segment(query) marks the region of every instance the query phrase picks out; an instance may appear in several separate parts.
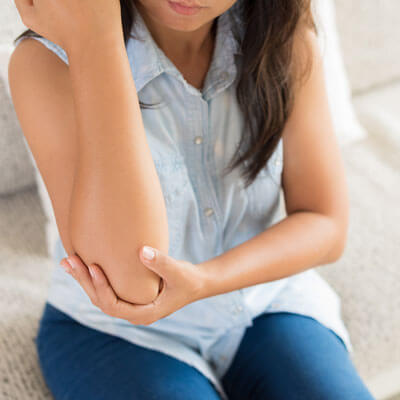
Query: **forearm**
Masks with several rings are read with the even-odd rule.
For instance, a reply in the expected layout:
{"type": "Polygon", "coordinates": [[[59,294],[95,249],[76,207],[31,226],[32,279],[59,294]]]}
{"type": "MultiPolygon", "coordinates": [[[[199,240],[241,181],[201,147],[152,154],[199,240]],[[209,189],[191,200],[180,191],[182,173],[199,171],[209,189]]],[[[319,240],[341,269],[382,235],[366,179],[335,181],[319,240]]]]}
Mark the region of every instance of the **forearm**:
{"type": "Polygon", "coordinates": [[[345,239],[340,233],[337,225],[332,218],[312,212],[295,212],[249,240],[231,249],[216,257],[197,265],[204,271],[205,283],[202,298],[208,297],[262,283],[281,279],[319,265],[333,262],[339,257],[343,250],[345,239]]]}
{"type": "Polygon", "coordinates": [[[161,187],[146,138],[136,91],[122,36],[117,35],[106,39],[83,41],[84,47],[77,46],[68,51],[70,75],[73,92],[77,126],[78,154],[70,203],[69,230],[74,250],[86,264],[97,263],[102,267],[117,295],[125,300],[136,303],[147,303],[154,299],[158,292],[159,278],[154,272],[143,266],[139,258],[139,248],[146,243],[168,253],[169,242],[166,210],[161,187]]]}

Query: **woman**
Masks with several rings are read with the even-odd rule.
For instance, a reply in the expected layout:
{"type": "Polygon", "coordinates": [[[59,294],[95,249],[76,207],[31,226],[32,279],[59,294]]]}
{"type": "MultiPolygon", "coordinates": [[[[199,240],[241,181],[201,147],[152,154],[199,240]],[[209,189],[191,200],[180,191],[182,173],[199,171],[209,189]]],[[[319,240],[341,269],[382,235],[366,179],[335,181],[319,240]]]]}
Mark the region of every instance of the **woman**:
{"type": "Polygon", "coordinates": [[[372,399],[350,359],[352,347],[340,314],[340,300],[332,289],[312,268],[338,260],[345,246],[348,221],[348,203],[344,169],[329,114],[316,32],[308,0],[227,0],[179,1],[157,0],[85,1],[15,0],[23,22],[31,29],[19,36],[17,42],[37,34],[17,46],[9,63],[9,80],[16,111],[28,143],[50,195],[60,235],[52,257],[66,269],[55,268],[36,343],[44,377],[55,399],[339,399],[372,399]],[[287,216],[280,215],[279,198],[282,187],[287,216]]]}

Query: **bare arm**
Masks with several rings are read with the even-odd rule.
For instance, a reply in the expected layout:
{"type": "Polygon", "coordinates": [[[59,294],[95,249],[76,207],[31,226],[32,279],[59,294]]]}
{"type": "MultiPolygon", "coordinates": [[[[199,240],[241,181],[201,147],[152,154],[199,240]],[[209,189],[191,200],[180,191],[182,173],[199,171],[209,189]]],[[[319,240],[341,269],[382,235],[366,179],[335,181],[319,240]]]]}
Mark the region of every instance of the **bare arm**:
{"type": "Polygon", "coordinates": [[[283,131],[284,165],[283,170],[283,185],[286,207],[288,216],[253,238],[199,265],[206,277],[202,297],[206,297],[261,283],[280,279],[319,265],[333,262],[341,256],[346,243],[348,222],[348,197],[345,172],[333,127],[325,88],[322,61],[315,33],[309,33],[307,37],[310,42],[313,54],[313,68],[309,77],[297,94],[294,109],[283,131]]]}
{"type": "Polygon", "coordinates": [[[76,47],[68,52],[70,63],[70,75],[74,96],[78,138],[78,157],[70,210],[70,234],[74,248],[87,264],[97,262],[103,267],[117,293],[123,298],[136,302],[148,302],[154,299],[158,293],[159,277],[141,265],[138,252],[143,243],[162,248],[168,253],[168,231],[166,211],[160,184],[147,142],[136,91],[123,40],[122,34],[105,41],[86,41],[83,48],[76,47]]]}
{"type": "Polygon", "coordinates": [[[169,243],[166,211],[160,184],[146,139],[136,92],[122,36],[114,35],[100,37],[96,40],[82,40],[83,48],[76,46],[68,52],[69,68],[41,44],[33,40],[24,40],[13,53],[9,66],[9,78],[14,104],[25,136],[34,156],[51,198],[61,238],[68,255],[77,253],[87,265],[97,263],[102,267],[118,296],[128,301],[136,303],[148,303],[157,296],[160,277],[142,265],[139,256],[139,248],[145,243],[167,252],[169,243]]]}

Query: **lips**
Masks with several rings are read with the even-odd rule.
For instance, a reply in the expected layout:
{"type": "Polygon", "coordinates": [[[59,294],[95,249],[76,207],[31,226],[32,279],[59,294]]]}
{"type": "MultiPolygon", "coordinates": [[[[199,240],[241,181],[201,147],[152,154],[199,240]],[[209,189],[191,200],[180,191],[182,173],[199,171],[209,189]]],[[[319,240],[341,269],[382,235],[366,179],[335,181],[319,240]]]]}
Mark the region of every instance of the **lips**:
{"type": "Polygon", "coordinates": [[[183,7],[194,8],[199,8],[203,6],[193,3],[183,2],[179,2],[171,1],[172,3],[177,4],[183,7]]]}
{"type": "Polygon", "coordinates": [[[188,16],[193,16],[201,12],[204,7],[199,6],[191,4],[191,6],[182,5],[182,3],[173,2],[172,0],[168,0],[168,3],[171,8],[178,14],[188,16]]]}

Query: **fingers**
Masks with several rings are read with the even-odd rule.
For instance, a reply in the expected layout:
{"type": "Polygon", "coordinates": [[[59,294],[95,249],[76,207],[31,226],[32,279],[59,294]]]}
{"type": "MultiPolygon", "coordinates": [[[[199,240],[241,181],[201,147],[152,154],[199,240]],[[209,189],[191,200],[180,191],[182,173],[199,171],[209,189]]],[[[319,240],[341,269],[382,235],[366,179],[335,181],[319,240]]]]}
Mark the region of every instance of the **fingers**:
{"type": "Polygon", "coordinates": [[[136,320],[138,324],[145,322],[149,323],[153,321],[150,307],[145,310],[139,309],[144,305],[133,305],[132,303],[126,302],[118,298],[102,269],[97,264],[91,264],[89,267],[89,271],[92,277],[92,282],[96,293],[97,301],[95,305],[101,309],[105,313],[116,318],[127,319],[132,318],[132,313],[136,314],[136,320]],[[140,312],[134,313],[136,307],[140,312]],[[147,318],[143,322],[143,315],[147,318]]]}
{"type": "Polygon", "coordinates": [[[151,259],[147,259],[145,256],[144,248],[149,246],[143,246],[140,254],[141,260],[146,266],[148,268],[152,270],[171,285],[173,285],[174,281],[180,278],[183,272],[180,266],[180,261],[175,259],[167,254],[164,253],[157,249],[153,249],[154,253],[154,257],[151,259]]]}
{"type": "Polygon", "coordinates": [[[82,287],[94,305],[97,305],[98,299],[95,288],[92,282],[92,280],[87,267],[80,258],[80,257],[75,254],[68,257],[69,262],[64,258],[61,263],[65,265],[65,263],[70,266],[70,273],[78,282],[82,287]]]}
{"type": "Polygon", "coordinates": [[[114,315],[119,318],[124,319],[135,325],[149,325],[154,322],[167,315],[168,302],[166,296],[166,286],[162,285],[161,290],[157,298],[153,302],[146,304],[135,304],[123,301],[122,299],[117,298],[114,307],[114,315]]]}
{"type": "Polygon", "coordinates": [[[102,309],[105,313],[113,316],[118,317],[118,298],[110,284],[106,276],[102,270],[99,266],[95,264],[90,264],[89,268],[92,278],[93,285],[95,289],[97,296],[98,301],[97,306],[102,309]]]}
{"type": "Polygon", "coordinates": [[[99,308],[106,314],[119,318],[126,318],[128,315],[129,307],[130,303],[125,303],[119,300],[111,286],[107,278],[101,268],[95,264],[85,265],[77,255],[69,256],[70,263],[64,258],[61,263],[65,265],[65,263],[71,266],[70,271],[71,275],[75,278],[85,291],[89,297],[93,305],[99,308]]]}
{"type": "Polygon", "coordinates": [[[25,26],[30,27],[33,21],[34,12],[35,10],[31,0],[15,0],[14,2],[19,14],[20,14],[21,20],[25,26]]]}
{"type": "Polygon", "coordinates": [[[158,294],[159,296],[162,291],[165,285],[164,283],[164,279],[162,277],[160,280],[159,291],[158,289],[158,294]]]}
{"type": "Polygon", "coordinates": [[[121,310],[127,316],[123,317],[130,322],[135,325],[149,325],[170,314],[173,311],[169,311],[171,306],[167,293],[167,288],[163,281],[160,289],[159,294],[156,299],[152,302],[148,304],[142,305],[132,305],[128,303],[122,304],[121,302],[121,310]]]}
{"type": "Polygon", "coordinates": [[[85,291],[94,305],[99,308],[108,315],[127,320],[133,324],[138,325],[148,325],[169,314],[168,309],[168,302],[166,298],[167,286],[163,280],[161,280],[159,294],[155,300],[148,304],[133,304],[118,298],[101,267],[96,264],[85,265],[77,254],[68,257],[69,262],[64,258],[60,264],[64,264],[71,265],[71,275],[75,278],[85,291]]]}

